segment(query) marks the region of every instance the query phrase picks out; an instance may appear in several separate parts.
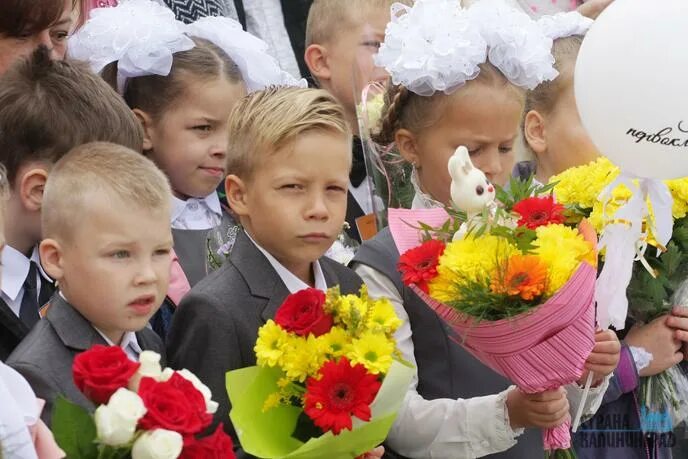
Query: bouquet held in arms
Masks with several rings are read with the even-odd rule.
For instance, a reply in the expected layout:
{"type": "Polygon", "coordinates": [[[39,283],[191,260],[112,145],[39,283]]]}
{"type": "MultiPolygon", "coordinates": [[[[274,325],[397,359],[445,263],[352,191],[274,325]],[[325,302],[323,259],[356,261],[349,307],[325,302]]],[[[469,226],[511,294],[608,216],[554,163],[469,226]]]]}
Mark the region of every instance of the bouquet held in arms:
{"type": "MultiPolygon", "coordinates": [[[[585,361],[593,349],[595,340],[595,311],[593,299],[596,273],[596,240],[586,224],[573,227],[564,224],[563,207],[556,204],[546,188],[537,191],[531,182],[512,180],[510,194],[494,188],[471,162],[466,147],[458,147],[450,162],[452,208],[423,210],[390,210],[390,229],[400,253],[399,269],[405,282],[455,331],[455,340],[483,363],[512,381],[525,393],[538,393],[578,381],[584,372],[585,361]]],[[[544,445],[548,455],[570,457],[570,435],[568,422],[543,432],[544,445]]]]}
{"type": "Polygon", "coordinates": [[[227,372],[227,387],[232,407],[230,415],[243,449],[252,455],[263,458],[353,458],[373,449],[384,441],[407,391],[414,370],[401,362],[393,334],[401,323],[388,299],[371,300],[364,286],[358,295],[342,295],[336,286],[325,293],[316,289],[306,289],[290,295],[278,309],[275,317],[260,328],[255,347],[257,366],[227,372]]]}
{"type": "MultiPolygon", "coordinates": [[[[653,225],[644,221],[640,239],[635,241],[636,257],[627,291],[630,318],[636,323],[648,323],[660,317],[671,314],[673,306],[688,307],[688,178],[669,180],[665,182],[672,196],[673,235],[665,248],[658,243],[652,232],[653,225]]],[[[606,226],[613,223],[624,224],[622,219],[616,215],[618,209],[630,200],[633,192],[624,184],[620,184],[610,191],[609,199],[598,199],[603,190],[612,184],[620,174],[619,169],[606,158],[601,157],[594,162],[567,170],[551,179],[557,201],[565,206],[568,220],[573,221],[587,218],[600,235],[606,226]]],[[[641,426],[645,432],[663,433],[671,431],[688,417],[688,377],[684,362],[658,374],[641,378],[638,391],[638,401],[641,413],[641,426]]],[[[650,216],[654,215],[650,205],[650,216]]],[[[600,256],[604,260],[604,250],[600,256]]]]}
{"type": "Polygon", "coordinates": [[[74,383],[97,407],[94,415],[63,398],[58,399],[55,406],[52,421],[55,438],[70,459],[186,459],[203,458],[234,459],[232,440],[219,426],[211,435],[199,439],[199,434],[210,425],[217,405],[211,398],[211,391],[188,370],[174,371],[160,366],[160,355],[150,351],[141,352],[140,362],[130,361],[121,347],[97,345],[75,357],[73,365],[74,383]]]}

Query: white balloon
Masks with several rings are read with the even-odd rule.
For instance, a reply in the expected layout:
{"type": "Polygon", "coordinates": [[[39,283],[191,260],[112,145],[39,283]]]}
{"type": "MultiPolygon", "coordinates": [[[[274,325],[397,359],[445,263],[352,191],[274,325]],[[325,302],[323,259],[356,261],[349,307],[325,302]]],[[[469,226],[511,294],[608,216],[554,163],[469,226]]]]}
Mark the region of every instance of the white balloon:
{"type": "Polygon", "coordinates": [[[584,39],[576,65],[574,81],[577,105],[583,124],[597,148],[624,171],[642,177],[665,179],[688,176],[688,50],[688,0],[615,0],[599,17],[584,39]]]}

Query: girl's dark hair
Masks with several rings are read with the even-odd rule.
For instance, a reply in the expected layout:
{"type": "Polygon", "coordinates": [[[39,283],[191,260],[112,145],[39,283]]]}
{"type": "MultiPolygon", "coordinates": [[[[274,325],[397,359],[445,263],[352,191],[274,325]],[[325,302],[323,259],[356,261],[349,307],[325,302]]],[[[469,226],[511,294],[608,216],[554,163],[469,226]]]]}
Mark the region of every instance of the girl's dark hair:
{"type": "MultiPolygon", "coordinates": [[[[407,129],[415,133],[433,124],[441,117],[447,102],[453,95],[447,95],[442,92],[437,92],[433,95],[428,97],[415,94],[402,86],[389,84],[384,96],[384,103],[378,131],[373,137],[374,141],[381,145],[389,145],[394,142],[396,132],[400,129],[407,129]]],[[[488,62],[480,66],[480,72],[477,78],[466,83],[466,87],[476,83],[487,84],[511,89],[519,100],[523,100],[523,91],[509,82],[505,76],[495,67],[488,62]]],[[[459,88],[454,94],[460,93],[465,89],[459,88]]]]}
{"type": "MultiPolygon", "coordinates": [[[[240,70],[234,61],[221,49],[209,41],[197,38],[192,38],[196,46],[190,50],[174,53],[171,71],[168,76],[150,75],[127,79],[123,97],[129,107],[133,109],[137,108],[147,113],[154,119],[159,119],[165,111],[171,107],[184,95],[190,79],[212,80],[216,78],[223,77],[234,83],[242,83],[243,79],[240,70]]],[[[113,88],[117,89],[117,62],[108,65],[103,69],[102,76],[113,88]]]]}
{"type": "MultiPolygon", "coordinates": [[[[0,3],[0,36],[15,37],[23,35],[31,35],[46,29],[52,24],[58,20],[64,11],[65,0],[2,0],[0,3]]],[[[77,0],[72,0],[72,6],[77,5],[77,0]]]]}

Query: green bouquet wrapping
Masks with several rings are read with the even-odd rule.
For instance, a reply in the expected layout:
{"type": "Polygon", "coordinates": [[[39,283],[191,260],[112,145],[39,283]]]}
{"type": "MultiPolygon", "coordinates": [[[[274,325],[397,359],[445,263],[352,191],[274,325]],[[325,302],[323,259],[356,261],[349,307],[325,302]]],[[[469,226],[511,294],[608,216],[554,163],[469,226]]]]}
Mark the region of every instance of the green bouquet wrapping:
{"type": "Polygon", "coordinates": [[[338,436],[329,432],[305,442],[300,441],[292,436],[302,411],[298,406],[280,406],[263,412],[263,403],[269,395],[277,390],[277,383],[280,377],[280,370],[263,368],[256,366],[228,372],[226,381],[232,407],[230,417],[236,429],[242,447],[247,453],[262,458],[319,459],[325,457],[332,459],[343,459],[356,457],[372,449],[384,441],[395,419],[409,385],[413,372],[412,368],[394,361],[371,407],[372,417],[369,422],[354,420],[352,431],[344,430],[338,436]]]}
{"type": "Polygon", "coordinates": [[[269,320],[259,330],[255,348],[257,366],[232,371],[226,374],[227,389],[232,406],[230,417],[243,449],[249,454],[262,458],[354,458],[373,449],[385,440],[404,399],[414,372],[413,368],[402,362],[393,335],[401,323],[391,303],[385,298],[372,300],[363,285],[359,295],[342,295],[337,286],[326,293],[310,288],[289,295],[277,311],[274,320],[269,320]]]}

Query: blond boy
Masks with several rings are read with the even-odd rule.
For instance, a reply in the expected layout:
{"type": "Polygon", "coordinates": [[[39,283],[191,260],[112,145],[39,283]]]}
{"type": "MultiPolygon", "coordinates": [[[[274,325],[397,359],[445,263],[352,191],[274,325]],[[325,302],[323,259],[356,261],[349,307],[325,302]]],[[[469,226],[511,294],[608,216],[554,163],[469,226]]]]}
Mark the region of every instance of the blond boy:
{"type": "MultiPolygon", "coordinates": [[[[345,293],[356,292],[362,284],[356,273],[322,256],[337,236],[344,221],[349,169],[351,165],[350,134],[342,107],[325,90],[273,88],[249,96],[237,105],[230,116],[227,170],[233,172],[226,180],[227,200],[244,228],[238,236],[227,263],[197,284],[181,303],[174,317],[168,340],[168,354],[173,367],[188,368],[201,378],[211,389],[219,404],[216,422],[223,422],[226,432],[235,435],[229,417],[230,406],[225,387],[225,373],[230,370],[255,365],[254,347],[259,329],[276,311],[288,294],[309,287],[324,289],[338,284],[345,293]]],[[[238,457],[248,457],[239,450],[238,457]]]]}
{"type": "MultiPolygon", "coordinates": [[[[74,356],[96,344],[121,346],[130,359],[136,360],[142,350],[163,351],[162,342],[146,325],[164,299],[170,272],[172,238],[169,226],[171,193],[167,179],[150,160],[127,148],[108,143],[91,143],[76,148],[59,161],[52,170],[44,191],[42,222],[45,238],[40,245],[41,260],[48,274],[58,282],[59,290],[50,301],[46,318],[39,322],[10,356],[7,363],[23,374],[38,395],[50,405],[59,394],[88,409],[94,407],[74,385],[71,370],[74,356]]],[[[50,419],[51,406],[46,406],[43,416],[47,423],[50,419]]]]}

